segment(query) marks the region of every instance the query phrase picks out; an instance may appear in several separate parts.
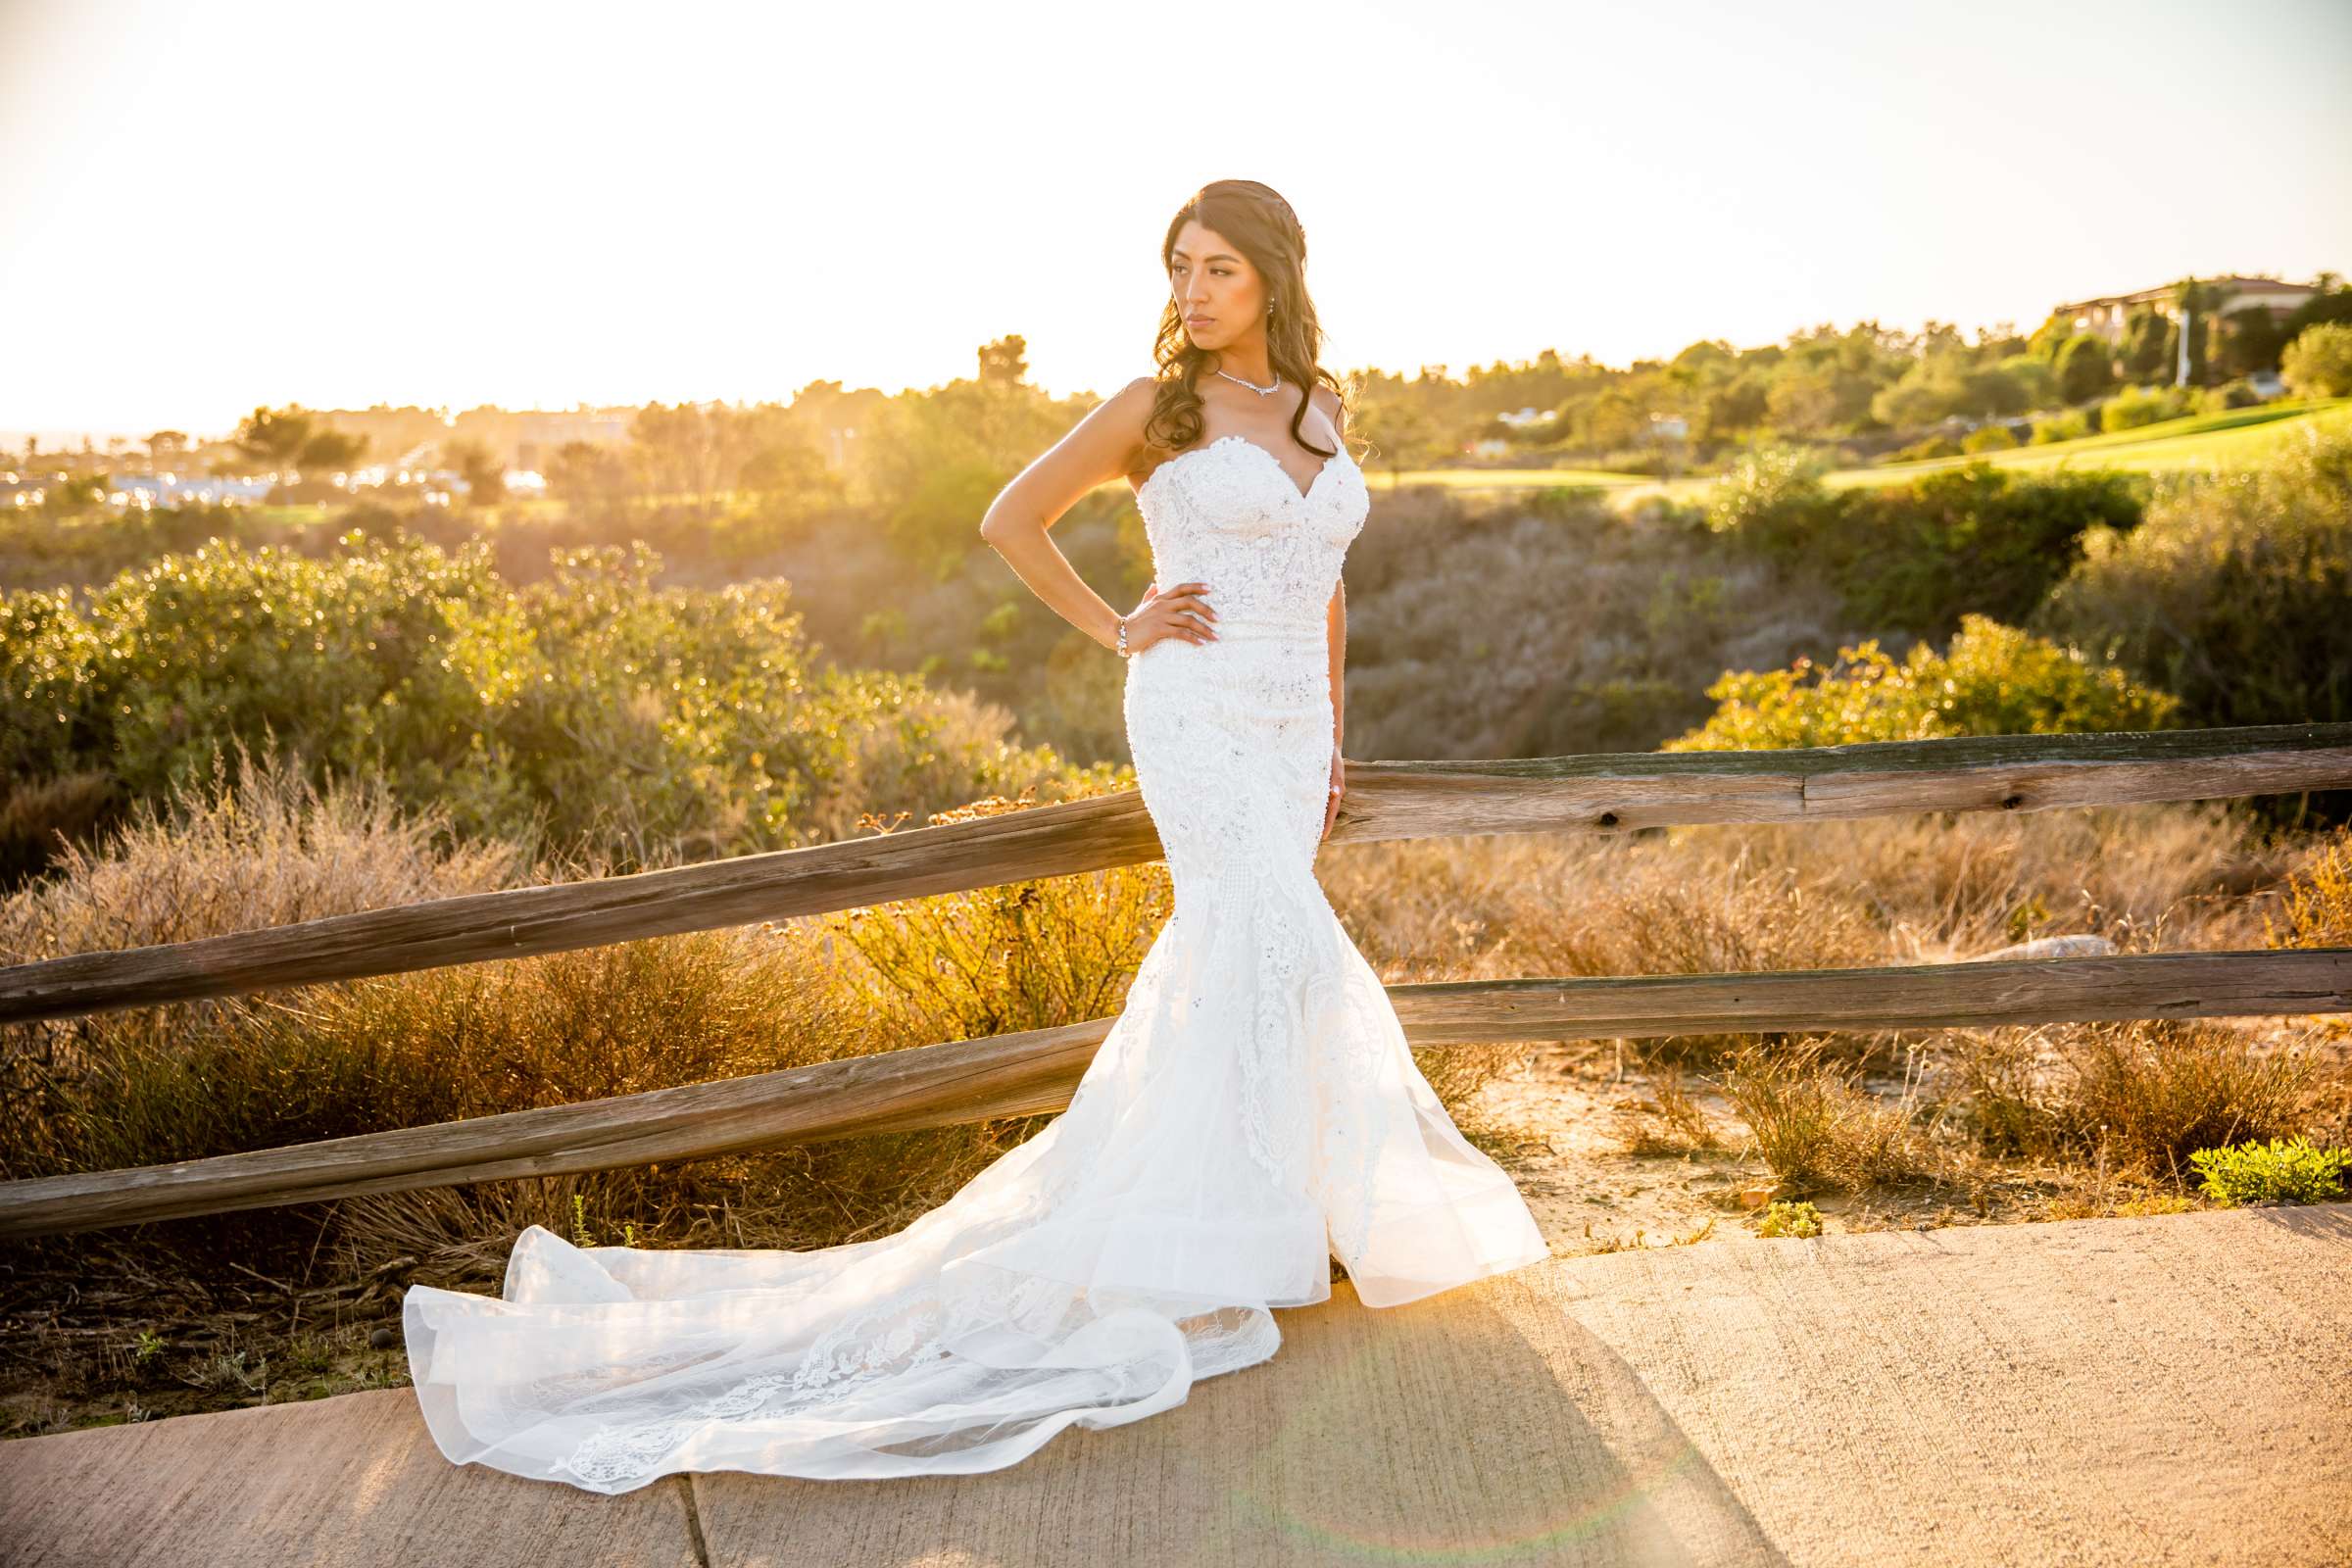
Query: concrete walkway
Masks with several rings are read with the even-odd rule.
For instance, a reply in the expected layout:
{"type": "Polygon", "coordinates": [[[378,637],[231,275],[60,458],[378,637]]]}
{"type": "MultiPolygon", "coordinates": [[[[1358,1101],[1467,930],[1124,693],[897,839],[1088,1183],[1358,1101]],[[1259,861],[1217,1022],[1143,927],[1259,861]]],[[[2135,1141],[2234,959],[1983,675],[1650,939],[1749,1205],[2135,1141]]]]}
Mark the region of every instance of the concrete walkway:
{"type": "Polygon", "coordinates": [[[1114,1431],[1066,1430],[1020,1466],[977,1477],[824,1483],[726,1474],[677,1478],[614,1498],[446,1463],[402,1390],[0,1443],[0,1562],[15,1565],[473,1564],[890,1565],[1433,1564],[2282,1565],[2352,1563],[2352,1202],[2317,1206],[1695,1246],[1565,1259],[1391,1310],[1364,1309],[1344,1282],[1328,1303],[1277,1313],[1286,1341],[1273,1361],[1198,1385],[1186,1405],[1114,1431]]]}

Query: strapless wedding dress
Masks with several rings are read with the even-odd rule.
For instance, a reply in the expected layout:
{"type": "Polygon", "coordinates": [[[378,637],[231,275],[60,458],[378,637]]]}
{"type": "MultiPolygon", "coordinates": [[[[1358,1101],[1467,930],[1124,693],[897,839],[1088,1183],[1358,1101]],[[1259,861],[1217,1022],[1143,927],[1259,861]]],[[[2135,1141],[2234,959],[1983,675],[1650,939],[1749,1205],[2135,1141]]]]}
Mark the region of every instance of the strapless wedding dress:
{"type": "Polygon", "coordinates": [[[446,1457],[602,1493],[630,1492],[671,1472],[728,1470],[838,1479],[988,1471],[1017,1462],[1070,1424],[1107,1429],[1183,1403],[1195,1382],[1267,1360],[1281,1342],[1272,1309],[1326,1300],[1336,1255],[1365,1305],[1395,1306],[1549,1255],[1526,1203],[1502,1169],[1463,1138],[1417,1066],[1380,979],[1349,940],[1312,873],[1328,794],[1333,723],[1325,610],[1370,505],[1363,474],[1345,451],[1328,458],[1303,493],[1268,447],[1229,435],[1161,463],[1138,491],[1158,583],[1208,583],[1215,640],[1157,642],[1129,658],[1122,706],[1141,792],[1170,864],[1175,907],[1144,956],[1122,1007],[1062,1114],[905,1229],[878,1239],[811,1250],[583,1249],[537,1225],[517,1238],[499,1298],[416,1286],[403,1304],[407,1354],[424,1420],[446,1457]]]}

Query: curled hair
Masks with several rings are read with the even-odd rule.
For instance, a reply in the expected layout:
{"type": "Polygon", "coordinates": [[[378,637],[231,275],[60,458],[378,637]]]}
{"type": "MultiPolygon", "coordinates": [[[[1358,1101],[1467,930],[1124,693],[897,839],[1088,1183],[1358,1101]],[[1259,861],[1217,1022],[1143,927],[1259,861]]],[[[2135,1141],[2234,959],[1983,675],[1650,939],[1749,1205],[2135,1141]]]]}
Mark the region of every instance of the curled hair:
{"type": "MultiPolygon", "coordinates": [[[[1346,406],[1346,392],[1341,382],[1318,363],[1323,334],[1303,277],[1306,244],[1304,230],[1291,205],[1274,189],[1256,180],[1217,180],[1203,186],[1180,208],[1168,225],[1162,243],[1162,274],[1172,266],[1172,253],[1186,221],[1196,220],[1230,242],[1254,267],[1265,283],[1273,312],[1266,328],[1271,368],[1286,382],[1301,391],[1290,421],[1293,438],[1308,451],[1331,457],[1299,434],[1313,385],[1328,385],[1346,406]]],[[[1153,349],[1157,377],[1153,408],[1144,429],[1150,444],[1174,452],[1193,446],[1203,435],[1202,401],[1197,386],[1212,352],[1195,346],[1185,330],[1180,305],[1171,297],[1164,306],[1153,349]]]]}

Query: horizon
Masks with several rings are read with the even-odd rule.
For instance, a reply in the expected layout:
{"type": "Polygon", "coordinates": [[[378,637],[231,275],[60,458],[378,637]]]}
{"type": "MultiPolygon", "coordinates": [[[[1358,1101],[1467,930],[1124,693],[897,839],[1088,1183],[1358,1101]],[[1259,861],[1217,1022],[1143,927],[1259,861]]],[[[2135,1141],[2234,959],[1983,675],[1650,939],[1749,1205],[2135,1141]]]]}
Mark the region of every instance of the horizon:
{"type": "Polygon", "coordinates": [[[1328,367],[1403,373],[1531,361],[1545,348],[1619,369],[1709,339],[1756,349],[1822,326],[2032,332],[2056,303],[2237,272],[2300,282],[2351,266],[2352,145],[2352,8],[2302,0],[2236,7],[1986,4],[1956,15],[1825,5],[1795,22],[1710,0],[1664,15],[1448,7],[1443,28],[1391,0],[1331,16],[1274,11],[1248,58],[1311,60],[1311,90],[1168,99],[1165,137],[1103,135],[1137,99],[1121,62],[1187,69],[1159,24],[1059,3],[1024,8],[1027,32],[950,7],[878,19],[707,6],[649,33],[619,9],[542,16],[423,6],[388,37],[369,18],[255,0],[198,15],[152,0],[23,0],[0,10],[0,297],[11,301],[12,375],[0,379],[0,438],[72,448],[169,428],[217,437],[257,407],[569,410],[677,402],[784,403],[814,379],[896,394],[968,376],[981,343],[1023,335],[1033,382],[1057,397],[1104,393],[1145,372],[1163,289],[1155,250],[1168,214],[1204,178],[1253,173],[1285,192],[1303,218],[1328,367]]]}
{"type": "MultiPolygon", "coordinates": [[[[85,438],[99,448],[114,436],[140,443],[157,430],[176,429],[198,443],[226,440],[234,434],[235,419],[218,430],[198,430],[183,424],[161,423],[141,430],[14,429],[0,427],[0,446],[21,446],[28,435],[37,439],[45,450],[79,451],[85,438]]],[[[579,402],[555,408],[536,405],[513,406],[467,402],[386,404],[381,400],[372,405],[320,408],[303,404],[308,412],[325,415],[367,413],[379,406],[395,409],[409,408],[459,415],[480,407],[492,407],[505,414],[557,414],[641,408],[652,399],[612,403],[579,402]]],[[[1818,322],[1790,328],[1783,337],[1756,344],[1733,345],[1735,353],[1744,354],[1785,344],[1789,337],[1827,325],[1841,333],[1865,324],[1859,319],[1851,321],[1818,322]]],[[[960,377],[945,376],[921,386],[873,387],[843,377],[822,377],[818,379],[839,380],[850,393],[872,390],[888,395],[930,388],[960,377]]],[[[2020,335],[2029,334],[2040,320],[2029,322],[1953,323],[1970,342],[2003,325],[2013,326],[2020,335]]],[[[768,402],[789,406],[803,388],[796,387],[778,396],[747,399],[663,399],[663,403],[732,403],[747,405],[768,402]]],[[[1690,345],[1686,343],[1656,354],[1638,356],[1619,366],[1595,361],[1605,370],[1628,374],[1636,363],[1663,363],[1690,345]]],[[[1929,318],[1914,323],[1877,322],[1885,330],[1917,334],[1929,319],[1944,323],[1943,318],[1929,318]]],[[[1044,388],[1056,399],[1090,393],[1106,395],[1102,388],[1044,388]]],[[[1331,367],[1338,374],[1360,369],[1396,374],[1412,373],[1394,367],[1331,367]]],[[[1505,357],[1504,363],[1525,366],[1533,363],[1546,349],[1538,349],[1523,355],[1505,357]]],[[[1575,363],[1579,356],[1558,350],[1556,345],[1544,346],[1559,353],[1563,363],[1575,363]]],[[[1443,367],[1457,378],[1470,365],[1443,367]]],[[[2286,277],[2278,280],[2293,283],[2310,282],[2310,277],[2286,277]]],[[[2139,289],[2122,289],[2113,294],[2131,294],[2139,289]]],[[[2237,273],[2241,276],[2264,276],[2260,273],[2237,273]]],[[[2073,296],[2076,300],[2103,296],[2073,296]]],[[[1030,382],[1041,385],[1032,372],[1030,382]]],[[[285,407],[283,403],[257,406],[285,407]]],[[[1484,367],[1491,367],[1497,362],[1486,361],[1484,367]]]]}

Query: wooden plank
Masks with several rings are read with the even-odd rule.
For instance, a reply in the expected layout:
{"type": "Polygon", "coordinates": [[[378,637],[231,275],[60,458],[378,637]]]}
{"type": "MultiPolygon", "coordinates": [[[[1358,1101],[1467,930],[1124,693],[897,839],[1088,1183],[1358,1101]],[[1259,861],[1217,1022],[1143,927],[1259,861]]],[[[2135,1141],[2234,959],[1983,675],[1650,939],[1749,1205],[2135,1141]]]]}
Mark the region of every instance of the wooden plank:
{"type": "MultiPolygon", "coordinates": [[[[540,954],[806,914],[1152,860],[1163,853],[1139,796],[1131,791],[964,821],[623,876],[455,897],[176,943],[56,956],[0,969],[0,1024],[540,954]]],[[[2352,724],[2303,724],[2202,730],[1976,737],[1769,751],[1611,754],[1510,760],[1353,762],[1333,841],[1576,830],[1614,832],[1672,823],[1797,820],[1932,810],[2035,809],[2352,787],[2352,724]]]]}
{"type": "MultiPolygon", "coordinates": [[[[603,1169],[1061,1109],[1109,1028],[1108,1016],[1053,1028],[931,1046],[591,1102],[148,1167],[32,1178],[0,1185],[0,1238],[57,1233],[373,1193],[603,1169]]],[[[1411,1043],[1421,1046],[1772,1031],[1998,1025],[2093,1019],[2264,1015],[2352,1011],[2352,948],[2144,955],[1749,973],[1423,983],[1388,988],[1411,1043]]]]}

